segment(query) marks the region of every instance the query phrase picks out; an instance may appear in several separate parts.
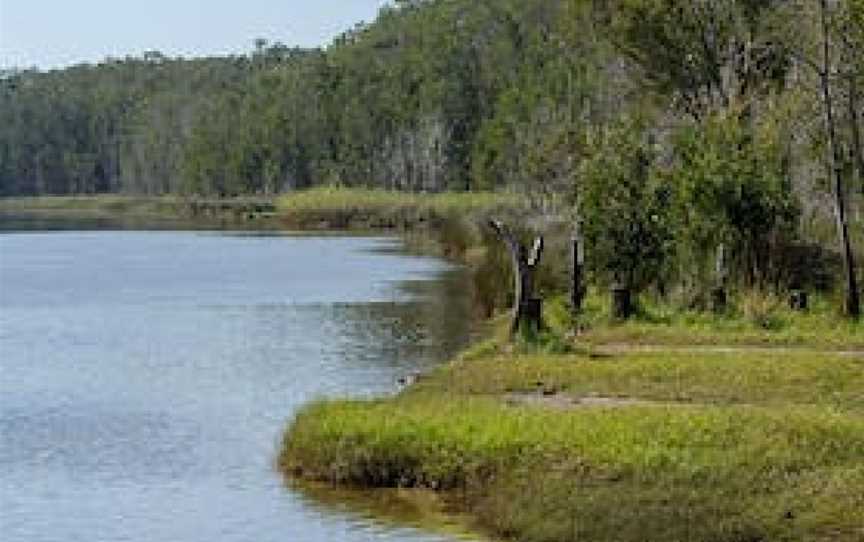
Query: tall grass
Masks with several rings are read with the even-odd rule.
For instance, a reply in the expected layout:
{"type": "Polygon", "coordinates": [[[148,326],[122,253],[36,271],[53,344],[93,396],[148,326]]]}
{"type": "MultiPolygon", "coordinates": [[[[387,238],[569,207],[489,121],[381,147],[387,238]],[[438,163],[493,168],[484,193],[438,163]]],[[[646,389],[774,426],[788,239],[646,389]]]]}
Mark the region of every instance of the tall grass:
{"type": "MultiPolygon", "coordinates": [[[[596,344],[703,345],[806,346],[844,350],[864,348],[864,321],[848,319],[840,313],[841,303],[832,294],[816,294],[811,297],[809,311],[794,311],[789,307],[788,300],[776,295],[756,292],[739,292],[732,295],[728,309],[721,314],[700,310],[684,308],[648,295],[640,296],[637,314],[629,320],[622,322],[612,319],[610,294],[592,289],[585,303],[583,313],[574,319],[560,317],[556,320],[561,328],[578,328],[583,330],[580,341],[596,344]]],[[[560,297],[553,300],[551,304],[561,314],[561,306],[567,303],[560,297]]]]}
{"type": "Polygon", "coordinates": [[[0,198],[0,211],[46,211],[76,213],[103,213],[120,214],[132,212],[143,213],[149,213],[176,212],[181,202],[180,198],[172,196],[148,197],[112,194],[71,196],[50,196],[7,198],[0,198]]]}
{"type": "Polygon", "coordinates": [[[285,215],[296,215],[334,212],[375,214],[384,216],[411,213],[419,217],[477,214],[492,212],[498,210],[524,207],[522,200],[515,195],[498,193],[478,192],[412,193],[379,189],[334,187],[320,187],[291,193],[277,199],[277,209],[285,215]]]}
{"type": "Polygon", "coordinates": [[[295,476],[365,487],[424,487],[441,491],[456,506],[473,514],[482,529],[503,538],[525,541],[613,540],[618,541],[671,540],[734,542],[753,540],[860,540],[864,533],[864,410],[861,361],[824,354],[812,359],[805,356],[765,359],[759,356],[665,357],[661,355],[594,360],[577,356],[550,356],[485,358],[460,362],[438,372],[395,399],[317,402],[303,410],[290,427],[280,457],[281,468],[295,476]],[[560,384],[559,394],[613,394],[655,401],[631,406],[558,409],[507,403],[505,392],[536,390],[537,382],[560,384]]]}

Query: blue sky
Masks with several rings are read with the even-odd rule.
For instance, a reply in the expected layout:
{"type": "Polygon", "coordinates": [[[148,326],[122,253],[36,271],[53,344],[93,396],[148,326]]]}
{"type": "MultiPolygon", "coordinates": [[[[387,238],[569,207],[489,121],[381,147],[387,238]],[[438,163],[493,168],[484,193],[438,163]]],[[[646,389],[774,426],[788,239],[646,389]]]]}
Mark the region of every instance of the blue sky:
{"type": "Polygon", "coordinates": [[[57,68],[80,62],[96,62],[108,56],[121,57],[150,50],[158,50],[171,56],[194,56],[249,52],[258,37],[291,45],[313,46],[326,44],[337,34],[362,20],[372,21],[385,0],[149,0],[142,1],[118,0],[0,0],[0,67],[22,67],[57,68]]]}

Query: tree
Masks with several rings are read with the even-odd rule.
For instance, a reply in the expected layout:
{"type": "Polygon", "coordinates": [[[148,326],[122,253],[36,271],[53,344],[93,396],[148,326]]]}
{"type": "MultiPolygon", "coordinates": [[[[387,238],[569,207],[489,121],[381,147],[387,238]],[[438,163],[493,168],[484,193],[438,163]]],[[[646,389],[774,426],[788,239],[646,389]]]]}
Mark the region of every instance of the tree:
{"type": "Polygon", "coordinates": [[[843,158],[837,135],[837,128],[835,123],[834,100],[832,89],[834,64],[831,53],[832,48],[830,31],[831,25],[831,15],[827,0],[819,0],[819,11],[821,30],[821,46],[822,50],[821,63],[817,68],[825,117],[825,126],[828,142],[828,164],[833,180],[833,187],[837,224],[843,253],[846,281],[845,311],[850,317],[857,318],[861,315],[860,296],[857,280],[855,260],[850,239],[847,212],[847,197],[842,164],[843,158]]]}
{"type": "Polygon", "coordinates": [[[785,170],[783,138],[771,123],[753,125],[743,120],[734,112],[714,114],[700,124],[682,127],[673,137],[674,166],[667,172],[675,191],[674,206],[678,211],[674,219],[680,262],[686,262],[684,274],[695,272],[700,288],[711,281],[707,275],[712,272],[718,247],[724,247],[730,264],[737,266],[738,275],[749,287],[764,286],[771,270],[774,244],[783,244],[785,232],[793,232],[797,213],[795,196],[785,170]]]}
{"type": "Polygon", "coordinates": [[[666,178],[658,174],[655,166],[656,152],[652,138],[642,121],[626,119],[609,128],[593,132],[587,159],[581,164],[576,177],[576,213],[580,231],[585,242],[586,262],[589,269],[600,282],[619,284],[636,293],[657,280],[668,260],[671,238],[669,208],[671,192],[666,178]]]}
{"type": "Polygon", "coordinates": [[[662,94],[671,96],[685,112],[697,121],[714,111],[727,108],[734,104],[748,101],[752,96],[781,86],[789,66],[788,55],[783,44],[772,40],[763,29],[776,2],[770,0],[624,0],[614,22],[613,40],[624,54],[642,68],[647,82],[662,94]]]}

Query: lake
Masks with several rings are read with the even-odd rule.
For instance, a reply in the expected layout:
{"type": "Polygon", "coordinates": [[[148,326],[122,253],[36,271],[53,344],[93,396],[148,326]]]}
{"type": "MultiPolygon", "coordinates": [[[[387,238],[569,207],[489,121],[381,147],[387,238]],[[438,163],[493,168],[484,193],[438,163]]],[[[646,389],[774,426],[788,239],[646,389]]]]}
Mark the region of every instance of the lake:
{"type": "Polygon", "coordinates": [[[283,431],[297,407],[318,397],[394,393],[401,377],[436,366],[464,346],[469,338],[470,308],[463,271],[435,259],[405,255],[395,239],[216,232],[83,230],[66,227],[47,232],[15,225],[0,233],[0,538],[6,542],[140,541],[144,542],[439,541],[447,538],[328,505],[287,487],[273,465],[283,431]]]}

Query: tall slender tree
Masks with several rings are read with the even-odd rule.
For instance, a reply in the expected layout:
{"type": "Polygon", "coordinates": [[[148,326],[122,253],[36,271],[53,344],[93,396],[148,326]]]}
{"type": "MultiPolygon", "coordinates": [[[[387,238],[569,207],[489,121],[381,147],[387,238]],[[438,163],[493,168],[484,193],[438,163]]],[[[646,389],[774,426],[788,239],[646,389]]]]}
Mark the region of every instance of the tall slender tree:
{"type": "Polygon", "coordinates": [[[842,248],[846,278],[845,310],[850,317],[857,318],[861,315],[861,311],[855,259],[850,238],[847,211],[847,198],[844,177],[842,151],[838,140],[832,89],[834,67],[832,58],[831,29],[831,14],[827,0],[819,0],[819,6],[821,33],[821,64],[818,71],[828,144],[828,166],[832,176],[833,192],[838,231],[842,248]]]}

